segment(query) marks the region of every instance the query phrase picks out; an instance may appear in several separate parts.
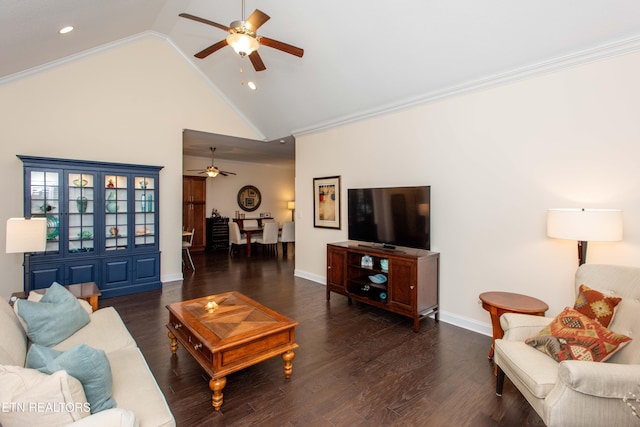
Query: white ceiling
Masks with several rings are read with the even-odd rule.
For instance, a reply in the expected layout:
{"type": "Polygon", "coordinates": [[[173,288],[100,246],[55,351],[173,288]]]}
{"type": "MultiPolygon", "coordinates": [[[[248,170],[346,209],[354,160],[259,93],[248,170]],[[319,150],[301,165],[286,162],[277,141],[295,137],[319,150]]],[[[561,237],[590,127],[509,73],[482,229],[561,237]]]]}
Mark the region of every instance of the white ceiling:
{"type": "MultiPolygon", "coordinates": [[[[164,37],[185,54],[269,143],[245,142],[262,154],[281,149],[279,139],[436,98],[443,95],[543,69],[601,56],[614,51],[636,50],[640,44],[640,0],[510,0],[348,0],[301,1],[297,0],[246,0],[246,16],[258,8],[272,17],[259,29],[258,34],[303,48],[305,57],[299,58],[265,46],[258,50],[268,70],[256,74],[248,59],[239,58],[229,46],[202,60],[194,58],[193,54],[224,38],[227,33],[217,28],[179,17],[178,13],[185,12],[225,25],[242,18],[241,0],[1,0],[0,8],[0,83],[18,78],[22,73],[130,37],[148,32],[164,37]],[[72,24],[76,30],[66,35],[57,35],[57,29],[72,24]],[[256,81],[259,90],[251,91],[241,81],[256,81]]],[[[193,132],[206,157],[212,144],[219,145],[216,157],[224,158],[223,142],[214,136],[193,132]]]]}

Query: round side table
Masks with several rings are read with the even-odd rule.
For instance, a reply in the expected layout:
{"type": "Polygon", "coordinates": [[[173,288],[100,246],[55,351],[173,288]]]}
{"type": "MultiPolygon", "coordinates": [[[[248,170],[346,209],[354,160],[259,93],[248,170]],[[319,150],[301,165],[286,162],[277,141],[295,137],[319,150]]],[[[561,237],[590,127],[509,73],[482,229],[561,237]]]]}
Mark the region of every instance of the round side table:
{"type": "Polygon", "coordinates": [[[488,358],[492,360],[494,352],[494,341],[503,337],[504,333],[500,325],[500,316],[505,313],[514,313],[529,314],[543,316],[549,307],[546,303],[538,299],[524,295],[515,293],[503,292],[493,291],[495,292],[486,292],[479,295],[479,297],[482,302],[482,307],[490,313],[492,328],[492,342],[488,358]]]}

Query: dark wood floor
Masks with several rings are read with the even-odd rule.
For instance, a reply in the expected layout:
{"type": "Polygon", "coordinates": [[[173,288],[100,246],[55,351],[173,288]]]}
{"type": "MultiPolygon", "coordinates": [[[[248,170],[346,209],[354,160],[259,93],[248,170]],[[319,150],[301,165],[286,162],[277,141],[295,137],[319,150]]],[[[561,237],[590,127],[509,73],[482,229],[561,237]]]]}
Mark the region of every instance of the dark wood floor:
{"type": "Polygon", "coordinates": [[[413,333],[410,319],[357,303],[348,306],[346,297],[333,294],[329,305],[325,301],[325,286],[293,276],[294,263],[291,251],[286,259],[258,255],[250,259],[243,256],[229,257],[226,251],[193,255],[197,273],[186,270],[184,283],[165,285],[164,290],[100,300],[101,306],[113,306],[118,310],[141,349],[166,398],[179,426],[511,426],[543,426],[542,421],[507,378],[503,398],[495,397],[495,379],[491,362],[487,358],[491,338],[427,318],[422,322],[420,333],[413,333]],[[213,411],[207,376],[182,347],[172,359],[167,336],[167,304],[231,290],[236,290],[297,321],[296,340],[300,347],[293,362],[293,374],[291,380],[284,380],[281,358],[277,357],[228,376],[221,413],[213,411]]]}

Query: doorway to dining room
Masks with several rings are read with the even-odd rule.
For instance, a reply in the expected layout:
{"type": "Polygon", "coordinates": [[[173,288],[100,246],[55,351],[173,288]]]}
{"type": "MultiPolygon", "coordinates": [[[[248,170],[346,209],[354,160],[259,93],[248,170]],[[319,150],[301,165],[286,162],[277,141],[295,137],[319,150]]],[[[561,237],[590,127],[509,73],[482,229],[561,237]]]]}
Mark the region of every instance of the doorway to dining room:
{"type": "Polygon", "coordinates": [[[230,221],[242,214],[247,218],[259,218],[270,217],[280,224],[292,220],[292,212],[289,208],[290,204],[295,198],[295,138],[291,136],[272,141],[259,141],[186,129],[183,133],[183,226],[196,229],[194,238],[195,244],[194,252],[216,248],[221,249],[219,244],[214,245],[206,240],[212,236],[207,227],[207,218],[226,218],[230,221]],[[247,187],[256,188],[260,195],[260,202],[258,208],[247,207],[245,198],[242,203],[239,198],[242,189],[247,187]],[[213,166],[210,147],[215,147],[215,167],[221,170],[234,172],[230,174],[207,177],[206,170],[208,166],[213,166]],[[204,199],[193,192],[204,191],[204,199]]]}

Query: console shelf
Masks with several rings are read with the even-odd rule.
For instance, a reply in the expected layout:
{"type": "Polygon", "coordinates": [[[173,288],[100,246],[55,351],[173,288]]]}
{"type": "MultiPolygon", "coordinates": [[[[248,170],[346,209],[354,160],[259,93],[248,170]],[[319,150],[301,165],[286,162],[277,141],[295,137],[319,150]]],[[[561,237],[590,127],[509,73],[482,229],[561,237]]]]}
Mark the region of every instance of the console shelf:
{"type": "Polygon", "coordinates": [[[384,248],[369,247],[360,245],[356,242],[341,242],[327,244],[327,280],[326,299],[330,302],[330,291],[349,297],[349,303],[355,300],[412,318],[414,331],[419,332],[420,321],[426,316],[433,313],[437,322],[438,319],[439,275],[439,253],[416,249],[399,247],[392,251],[384,248]],[[373,282],[369,277],[383,275],[387,279],[382,283],[373,282]],[[371,257],[371,263],[363,263],[363,257],[371,257]],[[386,268],[382,267],[386,260],[386,268]]]}

